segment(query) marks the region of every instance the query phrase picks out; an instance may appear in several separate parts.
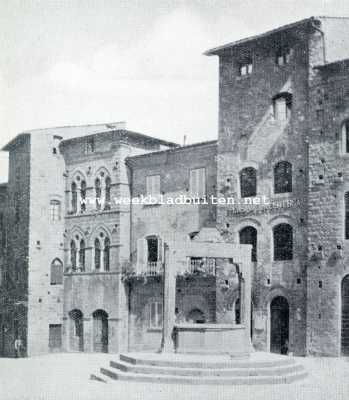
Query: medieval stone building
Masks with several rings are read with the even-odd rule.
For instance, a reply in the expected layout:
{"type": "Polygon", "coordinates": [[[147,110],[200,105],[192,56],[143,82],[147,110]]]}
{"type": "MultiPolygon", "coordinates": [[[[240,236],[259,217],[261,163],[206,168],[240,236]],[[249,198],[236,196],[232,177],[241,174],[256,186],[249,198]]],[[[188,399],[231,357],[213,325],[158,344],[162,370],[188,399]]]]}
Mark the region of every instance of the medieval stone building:
{"type": "MultiPolygon", "coordinates": [[[[219,125],[218,140],[181,147],[175,144],[127,130],[119,124],[53,128],[21,133],[2,149],[9,152],[9,182],[0,186],[0,265],[1,271],[0,304],[0,355],[14,355],[14,338],[22,337],[27,355],[58,351],[86,351],[157,350],[160,346],[163,309],[161,276],[164,259],[164,245],[169,236],[192,241],[204,228],[216,227],[226,242],[253,245],[251,258],[253,269],[251,336],[256,349],[277,352],[332,355],[349,354],[349,193],[349,74],[349,47],[346,42],[349,31],[349,19],[320,17],[306,19],[257,36],[215,48],[205,54],[219,56],[219,125]],[[172,204],[166,200],[182,197],[200,199],[186,204],[172,204]],[[148,194],[157,200],[146,205],[140,200],[148,194]],[[122,198],[140,199],[132,204],[114,200],[122,198]]],[[[176,278],[176,319],[198,323],[217,321],[217,289],[214,278],[215,266],[211,260],[191,258],[184,272],[176,278]]],[[[240,319],[239,289],[231,301],[236,324],[240,319]]]]}

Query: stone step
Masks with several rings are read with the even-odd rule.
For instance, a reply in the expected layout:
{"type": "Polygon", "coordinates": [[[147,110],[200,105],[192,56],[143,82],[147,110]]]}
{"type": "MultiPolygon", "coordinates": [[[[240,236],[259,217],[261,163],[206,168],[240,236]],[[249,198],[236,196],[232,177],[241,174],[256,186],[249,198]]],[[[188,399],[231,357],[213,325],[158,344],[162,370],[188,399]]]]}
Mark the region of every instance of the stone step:
{"type": "Polygon", "coordinates": [[[157,366],[162,367],[194,368],[226,369],[239,368],[251,368],[276,367],[287,366],[295,364],[294,359],[284,356],[276,356],[269,360],[257,359],[229,359],[229,357],[222,357],[223,361],[217,361],[222,358],[214,357],[195,357],[181,356],[173,355],[173,357],[164,357],[152,355],[137,355],[119,354],[120,361],[130,364],[135,365],[157,366]]]}
{"type": "Polygon", "coordinates": [[[127,372],[140,374],[163,375],[186,376],[200,377],[209,376],[235,377],[236,376],[271,376],[284,375],[303,371],[304,369],[301,365],[290,362],[288,365],[280,365],[265,367],[260,367],[255,365],[248,367],[241,368],[238,366],[227,368],[193,368],[173,366],[143,365],[132,364],[121,361],[110,361],[110,367],[117,369],[123,372],[127,372]]]}
{"type": "Polygon", "coordinates": [[[241,385],[264,384],[281,384],[290,383],[305,378],[307,375],[306,371],[300,371],[283,375],[267,376],[259,375],[261,376],[236,376],[232,377],[210,376],[205,376],[201,377],[197,376],[184,376],[166,375],[144,374],[127,372],[123,372],[115,369],[107,368],[101,368],[101,373],[112,379],[122,381],[128,381],[152,383],[161,383],[168,384],[172,383],[176,384],[219,385],[225,384],[228,385],[241,385]]]}

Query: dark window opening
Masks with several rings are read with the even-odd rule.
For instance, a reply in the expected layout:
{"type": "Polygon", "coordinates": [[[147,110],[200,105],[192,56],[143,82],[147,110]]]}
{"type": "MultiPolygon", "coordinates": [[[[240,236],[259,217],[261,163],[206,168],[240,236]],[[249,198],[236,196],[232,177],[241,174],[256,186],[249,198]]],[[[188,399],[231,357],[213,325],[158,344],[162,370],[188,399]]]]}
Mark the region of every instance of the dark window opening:
{"type": "Polygon", "coordinates": [[[100,242],[98,238],[95,239],[94,248],[94,260],[95,268],[96,270],[100,270],[101,264],[101,247],[100,242]]]}
{"type": "Polygon", "coordinates": [[[72,211],[74,214],[77,213],[77,186],[75,182],[74,181],[71,185],[71,207],[72,211]]]}
{"type": "Polygon", "coordinates": [[[155,238],[149,238],[147,239],[148,251],[148,262],[157,262],[158,260],[158,239],[154,237],[155,238]]]}
{"type": "Polygon", "coordinates": [[[77,252],[76,245],[74,240],[72,240],[70,244],[70,258],[72,270],[76,270],[77,266],[76,264],[77,252]]]}
{"type": "Polygon", "coordinates": [[[110,240],[107,236],[104,241],[104,269],[105,271],[109,271],[110,269],[110,240]]]}
{"type": "Polygon", "coordinates": [[[240,183],[241,197],[251,197],[256,196],[256,189],[257,185],[256,170],[252,167],[248,167],[243,169],[242,169],[240,173],[240,183]]]}
{"type": "Polygon", "coordinates": [[[85,269],[85,242],[83,239],[80,241],[79,258],[79,269],[80,267],[83,272],[85,269]]]}
{"type": "Polygon", "coordinates": [[[345,195],[345,239],[349,239],[349,192],[346,192],[345,195]]]}
{"type": "Polygon", "coordinates": [[[293,230],[291,225],[284,223],[282,223],[274,227],[273,231],[274,247],[274,260],[276,261],[293,260],[293,230]]]}
{"type": "Polygon", "coordinates": [[[81,193],[80,191],[81,197],[81,211],[82,213],[86,211],[86,183],[87,182],[83,181],[81,183],[81,193]]]}
{"type": "Polygon", "coordinates": [[[59,285],[63,284],[63,264],[59,259],[55,259],[51,264],[50,279],[50,284],[53,285],[59,285]]]}
{"type": "Polygon", "coordinates": [[[287,120],[291,115],[292,107],[292,94],[288,93],[283,93],[279,94],[273,98],[273,105],[274,117],[276,120],[283,121],[287,120]]]}
{"type": "Polygon", "coordinates": [[[292,192],[292,164],[286,161],[282,161],[278,163],[277,163],[274,168],[274,190],[275,194],[292,192]]]}
{"type": "Polygon", "coordinates": [[[110,210],[111,206],[111,179],[108,175],[105,180],[105,210],[110,210]]]}
{"type": "Polygon", "coordinates": [[[240,240],[240,244],[248,244],[252,245],[251,261],[256,262],[257,260],[257,231],[254,227],[250,226],[243,228],[239,233],[240,240]]]}

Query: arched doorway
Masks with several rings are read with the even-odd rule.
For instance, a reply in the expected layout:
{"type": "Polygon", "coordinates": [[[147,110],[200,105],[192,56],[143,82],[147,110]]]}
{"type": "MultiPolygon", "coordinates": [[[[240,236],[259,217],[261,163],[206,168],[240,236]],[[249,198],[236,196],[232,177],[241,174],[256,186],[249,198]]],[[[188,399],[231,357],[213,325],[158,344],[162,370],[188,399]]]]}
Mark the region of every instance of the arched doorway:
{"type": "Polygon", "coordinates": [[[205,323],[206,321],[205,315],[200,309],[196,308],[189,312],[186,319],[188,322],[195,323],[205,323]]]}
{"type": "Polygon", "coordinates": [[[93,314],[93,348],[95,352],[103,352],[108,353],[108,315],[105,311],[101,310],[96,310],[93,314]]]}
{"type": "Polygon", "coordinates": [[[70,350],[73,351],[83,351],[84,349],[83,322],[83,315],[81,311],[76,309],[73,309],[75,310],[70,311],[69,315],[70,319],[70,327],[69,329],[70,333],[69,338],[70,336],[70,350]]]}
{"type": "Polygon", "coordinates": [[[272,301],[270,305],[270,351],[274,353],[287,354],[289,346],[289,306],[286,298],[281,296],[276,296],[272,301]]]}
{"type": "Polygon", "coordinates": [[[349,274],[342,280],[342,310],[341,333],[341,351],[342,355],[349,356],[349,274]]]}

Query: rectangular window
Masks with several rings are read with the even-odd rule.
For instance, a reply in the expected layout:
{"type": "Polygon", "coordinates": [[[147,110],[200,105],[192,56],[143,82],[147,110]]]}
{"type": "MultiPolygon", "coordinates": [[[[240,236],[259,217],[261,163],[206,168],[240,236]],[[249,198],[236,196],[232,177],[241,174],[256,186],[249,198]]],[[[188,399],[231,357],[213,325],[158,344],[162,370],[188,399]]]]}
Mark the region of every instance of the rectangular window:
{"type": "Polygon", "coordinates": [[[52,222],[55,222],[60,220],[61,218],[61,204],[59,201],[55,200],[51,200],[50,203],[50,218],[52,222]]]}
{"type": "Polygon", "coordinates": [[[190,195],[191,197],[202,198],[206,195],[206,169],[204,168],[197,168],[199,169],[194,169],[190,170],[190,195]]]}
{"type": "Polygon", "coordinates": [[[151,302],[149,306],[149,328],[154,329],[158,329],[162,327],[163,323],[163,306],[161,302],[151,302]]]}
{"type": "Polygon", "coordinates": [[[252,60],[247,60],[239,65],[239,74],[240,76],[244,76],[252,74],[253,68],[252,60]]]}
{"type": "Polygon", "coordinates": [[[279,49],[276,54],[276,64],[280,66],[282,66],[287,64],[290,62],[291,54],[291,49],[287,47],[285,47],[279,49]]]}
{"type": "Polygon", "coordinates": [[[86,154],[90,154],[95,152],[95,142],[94,138],[88,138],[86,142],[85,151],[86,154]]]}
{"type": "Polygon", "coordinates": [[[62,325],[60,324],[50,324],[49,327],[49,347],[50,351],[57,351],[61,349],[62,345],[62,325]]]}
{"type": "Polygon", "coordinates": [[[146,177],[146,195],[149,196],[158,197],[160,194],[160,175],[152,175],[146,177]]]}

